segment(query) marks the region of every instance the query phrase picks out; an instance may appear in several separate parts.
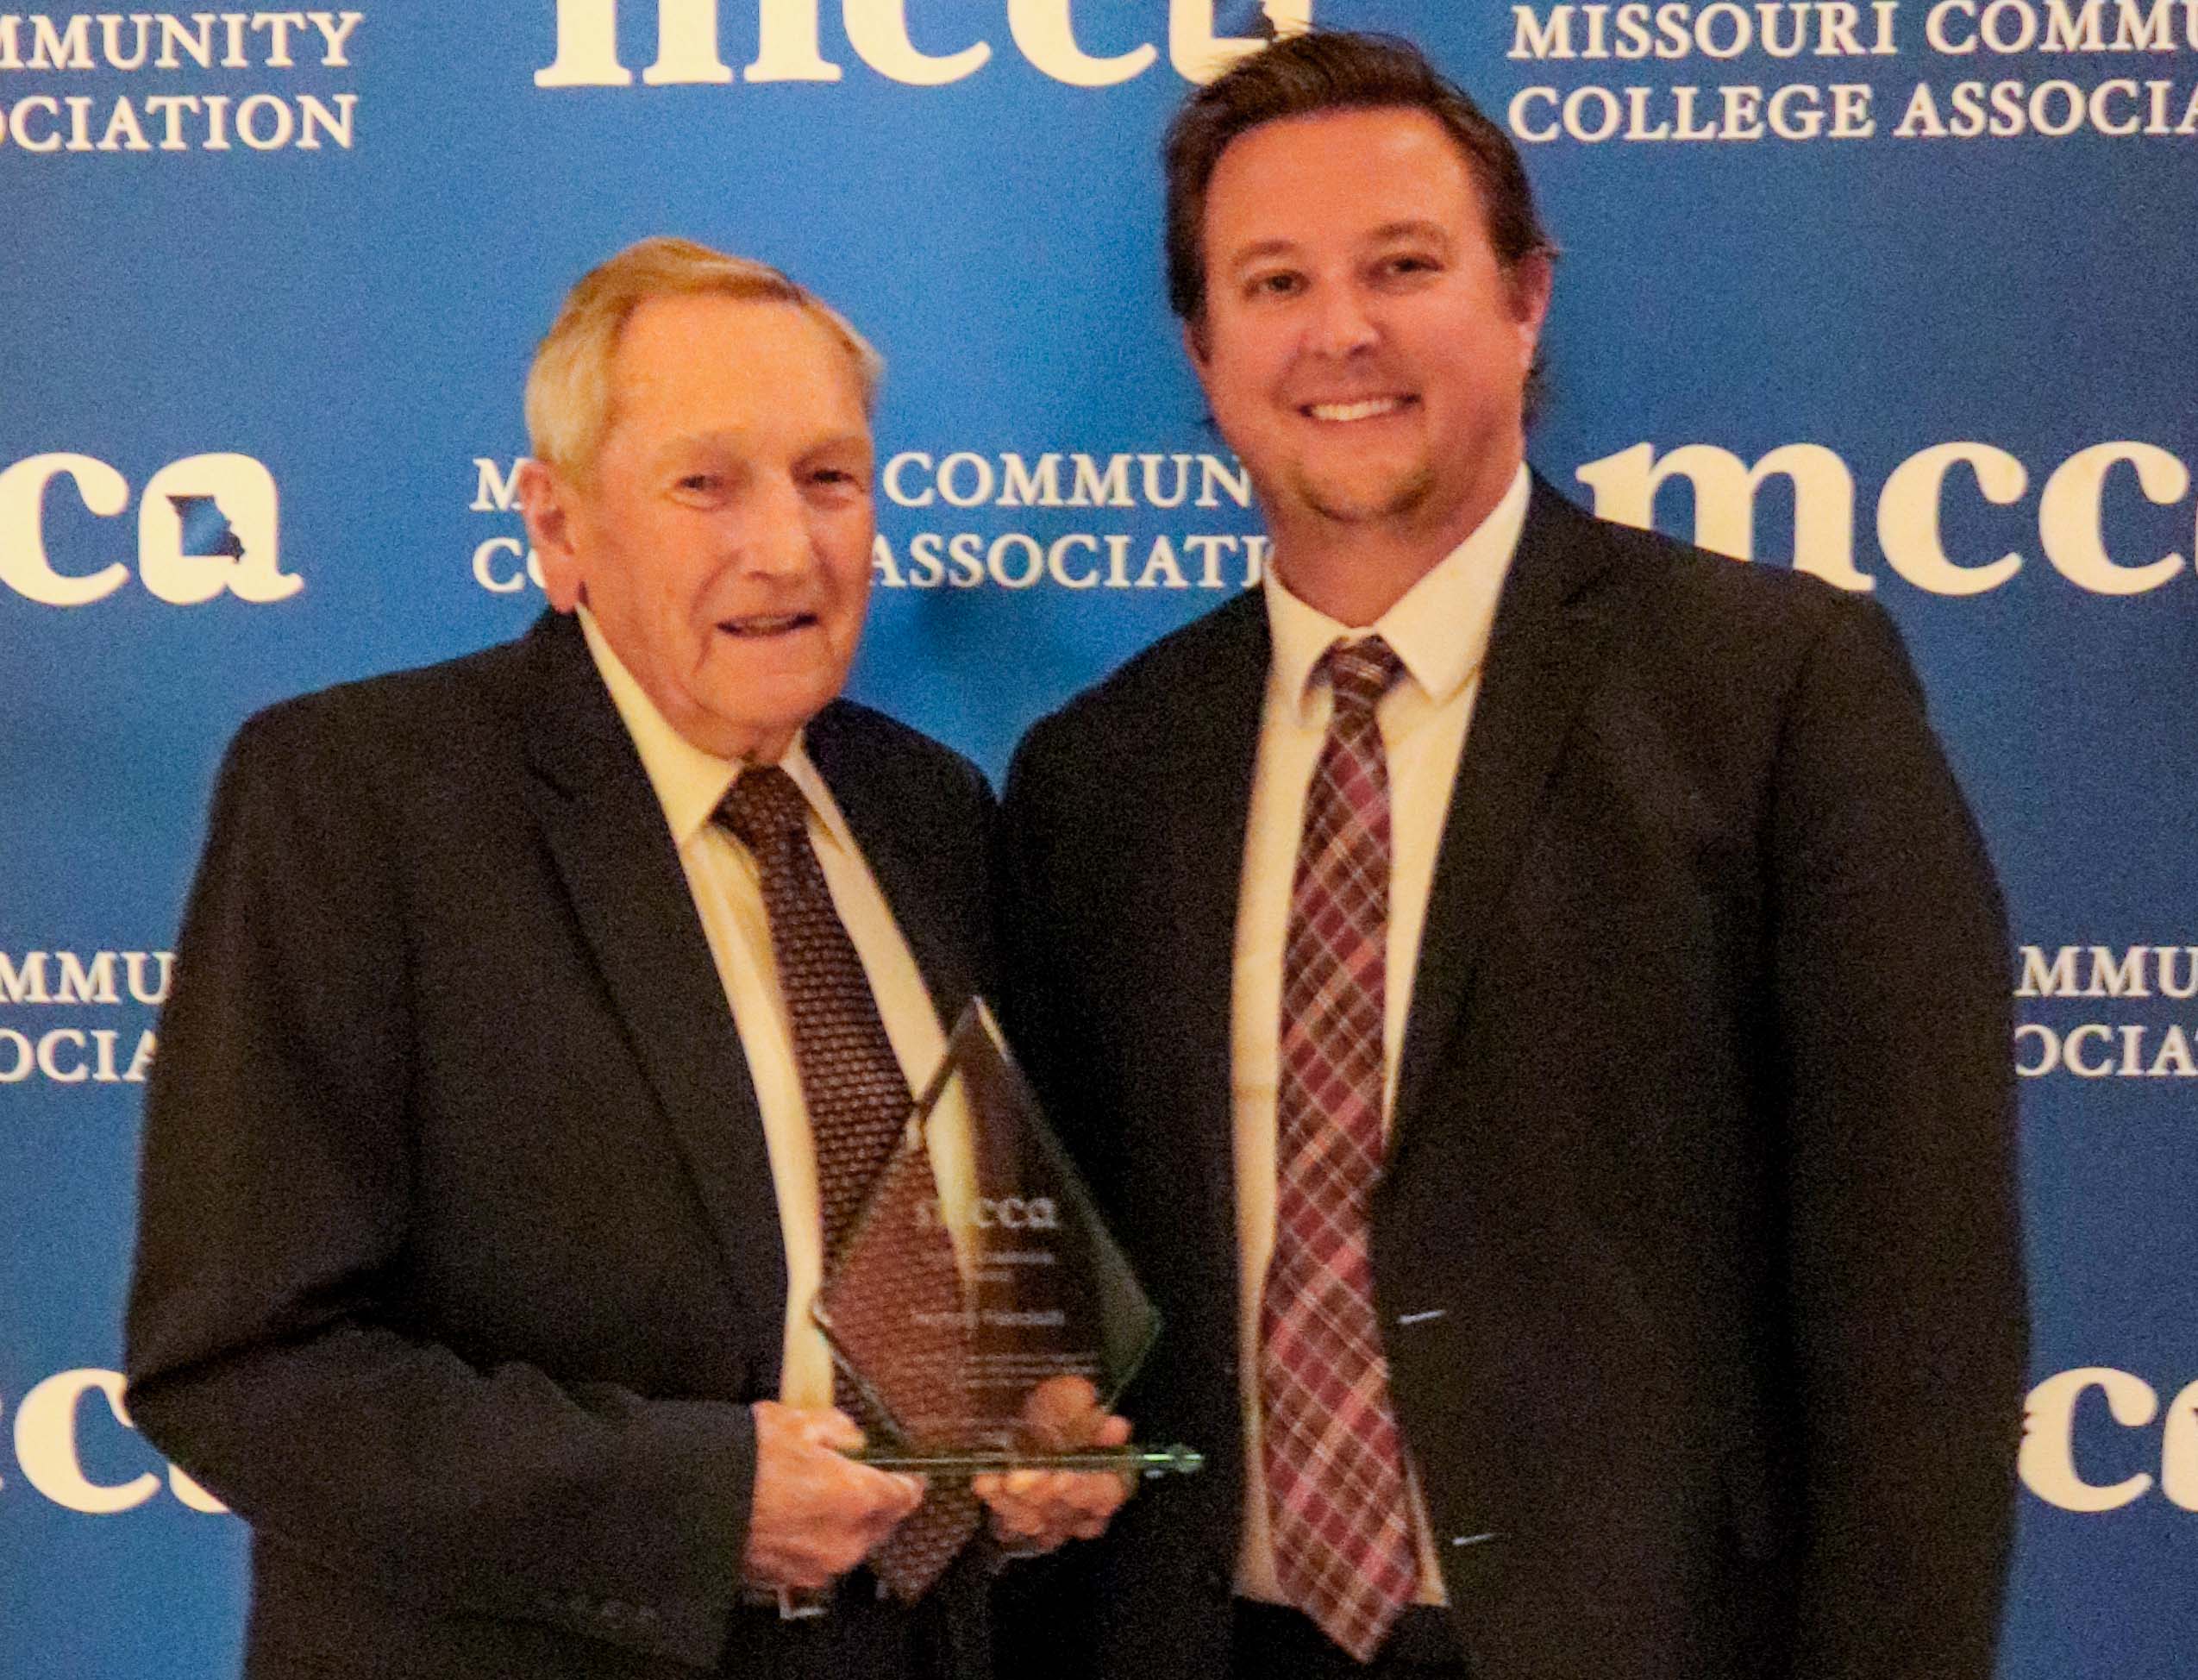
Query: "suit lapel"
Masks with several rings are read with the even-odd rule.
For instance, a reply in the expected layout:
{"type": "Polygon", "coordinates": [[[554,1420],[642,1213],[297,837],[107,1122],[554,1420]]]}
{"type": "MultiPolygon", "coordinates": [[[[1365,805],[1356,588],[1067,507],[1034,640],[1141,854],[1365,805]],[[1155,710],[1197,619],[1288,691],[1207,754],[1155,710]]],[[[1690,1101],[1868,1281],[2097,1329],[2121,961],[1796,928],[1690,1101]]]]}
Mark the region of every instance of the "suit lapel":
{"type": "Polygon", "coordinates": [[[1519,547],[1500,595],[1487,657],[1437,856],[1400,1063],[1393,1136],[1401,1145],[1465,997],[1491,921],[1522,859],[1544,787],[1562,750],[1570,724],[1608,660],[1614,616],[1610,602],[1592,588],[1615,558],[1593,524],[1537,475],[1519,547]]]}
{"type": "Polygon", "coordinates": [[[758,1364],[776,1371],[786,1286],[773,1178],[752,1081],[733,1019],[660,804],[573,619],[560,617],[540,623],[529,639],[536,688],[524,722],[531,770],[528,797],[617,1012],[688,1165],[701,1203],[736,1286],[752,1304],[758,1364]]]}
{"type": "Polygon", "coordinates": [[[1171,1153],[1188,1143],[1199,1150],[1207,1182],[1207,1205],[1220,1211],[1229,1253],[1233,1254],[1236,1198],[1231,1091],[1234,950],[1246,837],[1269,654],[1267,620],[1260,595],[1249,591],[1215,616],[1213,644],[1198,649],[1182,687],[1180,711],[1154,722],[1168,734],[1151,756],[1169,773],[1155,793],[1155,824],[1170,842],[1164,864],[1169,918],[1155,924],[1172,949],[1175,983],[1157,992],[1149,1006],[1163,1012],[1151,1044],[1177,1052],[1170,1088],[1183,1092],[1185,1133],[1164,1140],[1171,1153]]]}

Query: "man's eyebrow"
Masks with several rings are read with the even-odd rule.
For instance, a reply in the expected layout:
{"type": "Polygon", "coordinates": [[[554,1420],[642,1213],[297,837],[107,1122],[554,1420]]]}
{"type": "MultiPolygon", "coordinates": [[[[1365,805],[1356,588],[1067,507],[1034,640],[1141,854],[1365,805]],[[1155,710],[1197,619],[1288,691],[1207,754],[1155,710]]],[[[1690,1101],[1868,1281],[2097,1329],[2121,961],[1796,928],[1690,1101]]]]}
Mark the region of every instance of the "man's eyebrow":
{"type": "MultiPolygon", "coordinates": [[[[739,428],[714,428],[678,434],[663,441],[648,456],[652,463],[670,464],[700,455],[729,453],[737,455],[743,454],[748,442],[747,434],[739,428]]],[[[811,441],[800,453],[805,456],[847,449],[871,450],[874,446],[870,435],[865,430],[850,429],[823,435],[811,441]]]]}
{"type": "Polygon", "coordinates": [[[1275,237],[1254,241],[1229,254],[1228,267],[1238,270],[1249,263],[1272,257],[1292,254],[1299,248],[1295,241],[1280,237],[1275,237]]]}
{"type": "Polygon", "coordinates": [[[663,440],[653,453],[655,458],[667,460],[729,446],[737,446],[740,441],[740,433],[725,428],[677,433],[663,440]]]}
{"type": "MultiPolygon", "coordinates": [[[[1420,218],[1404,218],[1381,224],[1364,235],[1365,242],[1376,244],[1412,238],[1427,239],[1448,247],[1451,241],[1450,231],[1440,222],[1420,218]]],[[[1253,241],[1230,254],[1225,266],[1236,272],[1252,263],[1271,258],[1294,254],[1299,248],[1296,241],[1281,236],[1253,241]]]]}
{"type": "Polygon", "coordinates": [[[1399,239],[1419,237],[1430,238],[1446,245],[1450,241],[1450,231],[1439,222],[1414,218],[1407,218],[1386,223],[1374,229],[1368,236],[1372,241],[1379,242],[1399,239]]]}
{"type": "Polygon", "coordinates": [[[639,470],[648,474],[685,473],[706,467],[713,471],[722,470],[725,462],[740,461],[743,454],[734,443],[733,434],[723,432],[692,432],[678,434],[661,440],[638,457],[639,470]]]}

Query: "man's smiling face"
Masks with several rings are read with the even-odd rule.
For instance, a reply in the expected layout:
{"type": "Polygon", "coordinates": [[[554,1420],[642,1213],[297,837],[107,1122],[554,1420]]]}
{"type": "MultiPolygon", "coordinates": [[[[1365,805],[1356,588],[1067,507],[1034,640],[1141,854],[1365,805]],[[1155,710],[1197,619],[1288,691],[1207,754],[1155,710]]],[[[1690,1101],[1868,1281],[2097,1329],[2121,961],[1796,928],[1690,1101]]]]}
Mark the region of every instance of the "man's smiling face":
{"type": "Polygon", "coordinates": [[[1536,255],[1506,274],[1490,248],[1480,193],[1463,154],[1436,120],[1416,109],[1343,110],[1271,122],[1242,134],[1224,150],[1208,185],[1203,219],[1205,312],[1186,335],[1217,423],[1252,473],[1277,542],[1369,523],[1455,544],[1502,495],[1524,454],[1524,391],[1549,293],[1547,260],[1536,255]]]}
{"type": "Polygon", "coordinates": [[[612,420],[586,479],[553,473],[548,489],[557,512],[536,535],[553,605],[586,601],[609,643],[671,724],[691,743],[722,757],[776,761],[798,727],[840,692],[858,643],[868,593],[874,520],[872,447],[859,375],[849,352],[819,319],[798,304],[708,295],[653,298],[637,309],[621,333],[612,366],[612,420]]]}

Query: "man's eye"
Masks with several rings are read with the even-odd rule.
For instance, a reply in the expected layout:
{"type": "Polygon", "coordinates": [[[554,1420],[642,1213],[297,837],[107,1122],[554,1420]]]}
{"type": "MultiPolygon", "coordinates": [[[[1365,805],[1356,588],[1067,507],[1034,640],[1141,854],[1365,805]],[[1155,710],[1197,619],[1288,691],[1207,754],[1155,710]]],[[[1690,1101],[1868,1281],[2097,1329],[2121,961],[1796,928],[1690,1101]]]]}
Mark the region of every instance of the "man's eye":
{"type": "Polygon", "coordinates": [[[1438,272],[1441,266],[1437,259],[1425,254],[1410,253],[1393,255],[1385,260],[1381,265],[1382,273],[1396,276],[1414,276],[1438,272]]]}
{"type": "Polygon", "coordinates": [[[681,491],[694,493],[709,493],[717,490],[722,481],[717,475],[707,473],[692,473],[681,477],[676,482],[676,487],[681,491]]]}
{"type": "Polygon", "coordinates": [[[1246,287],[1247,296],[1283,297],[1292,295],[1301,289],[1301,277],[1287,270],[1255,275],[1248,283],[1246,287]]]}

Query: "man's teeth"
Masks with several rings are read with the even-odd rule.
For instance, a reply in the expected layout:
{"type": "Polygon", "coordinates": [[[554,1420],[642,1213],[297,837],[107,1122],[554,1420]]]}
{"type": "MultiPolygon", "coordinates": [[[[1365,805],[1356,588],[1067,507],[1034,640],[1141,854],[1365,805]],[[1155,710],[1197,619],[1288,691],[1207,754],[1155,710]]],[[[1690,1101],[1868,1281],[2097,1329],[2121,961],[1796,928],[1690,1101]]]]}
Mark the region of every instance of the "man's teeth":
{"type": "Polygon", "coordinates": [[[797,627],[807,621],[809,615],[801,612],[783,615],[752,617],[725,621],[720,627],[737,635],[769,635],[781,633],[797,627]]]}
{"type": "Polygon", "coordinates": [[[1392,412],[1405,405],[1402,398],[1385,397],[1344,404],[1316,404],[1309,405],[1308,411],[1316,419],[1329,422],[1349,422],[1361,420],[1392,412]]]}

